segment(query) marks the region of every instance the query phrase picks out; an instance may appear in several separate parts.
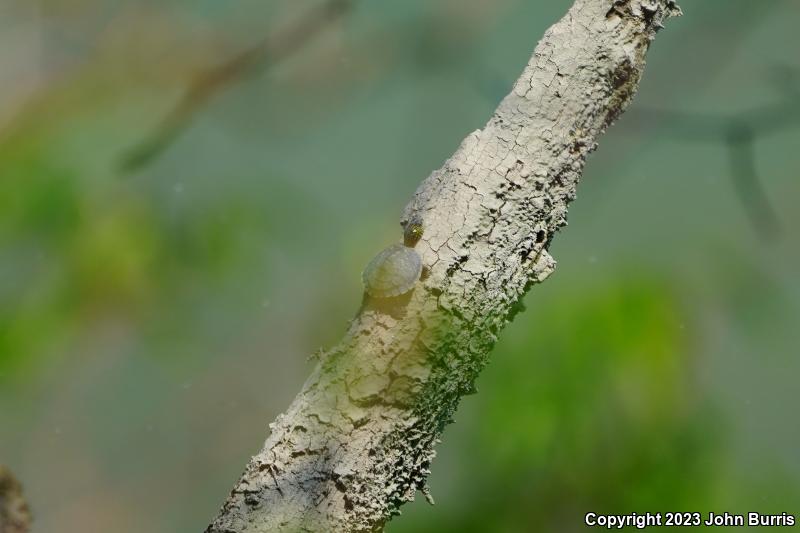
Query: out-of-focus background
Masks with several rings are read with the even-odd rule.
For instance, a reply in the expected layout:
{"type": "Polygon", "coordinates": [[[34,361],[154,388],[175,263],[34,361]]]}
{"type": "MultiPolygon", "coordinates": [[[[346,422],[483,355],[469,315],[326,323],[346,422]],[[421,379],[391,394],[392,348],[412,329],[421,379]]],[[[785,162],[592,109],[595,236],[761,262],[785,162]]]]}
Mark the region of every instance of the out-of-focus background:
{"type": "MultiPolygon", "coordinates": [[[[208,0],[1,0],[0,5],[0,457],[23,481],[41,533],[187,532],[202,531],[267,433],[267,424],[288,405],[311,368],[307,355],[336,341],[361,300],[360,270],[375,252],[399,237],[398,215],[419,182],[449,156],[468,132],[483,126],[524,65],[543,31],[566,11],[571,1],[475,0],[352,1],[325,11],[309,0],[216,2],[208,0]],[[243,56],[237,67],[202,75],[264,41],[267,51],[243,56]]],[[[638,100],[592,154],[566,229],[553,242],[559,271],[525,298],[528,307],[502,335],[491,362],[444,437],[430,480],[436,507],[420,498],[387,528],[389,532],[578,531],[585,512],[727,511],[800,512],[799,330],[800,116],[800,4],[795,0],[684,0],[685,17],[672,21],[654,45],[638,100]]]]}

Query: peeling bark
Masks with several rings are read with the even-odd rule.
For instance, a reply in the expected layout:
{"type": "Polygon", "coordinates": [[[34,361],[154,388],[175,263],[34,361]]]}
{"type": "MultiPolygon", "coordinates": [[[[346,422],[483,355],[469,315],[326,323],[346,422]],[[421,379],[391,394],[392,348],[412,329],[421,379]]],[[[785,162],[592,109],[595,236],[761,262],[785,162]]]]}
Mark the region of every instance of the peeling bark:
{"type": "Polygon", "coordinates": [[[624,110],[636,91],[650,43],[665,19],[681,13],[673,0],[577,0],[565,17],[546,32],[525,70],[486,126],[468,136],[450,159],[421,184],[402,218],[420,217],[426,230],[416,248],[429,272],[410,294],[395,298],[371,299],[367,297],[340,344],[320,357],[319,364],[285,414],[278,417],[262,450],[253,457],[207,533],[231,533],[279,531],[377,531],[421,490],[427,497],[426,479],[438,439],[455,412],[460,398],[475,391],[474,383],[499,333],[521,308],[521,298],[531,286],[553,273],[556,261],[547,252],[553,236],[563,225],[587,156],[596,146],[596,139],[624,110]]]}
{"type": "Polygon", "coordinates": [[[22,487],[7,468],[0,464],[0,533],[27,533],[30,531],[31,521],[30,511],[22,493],[22,487]]]}

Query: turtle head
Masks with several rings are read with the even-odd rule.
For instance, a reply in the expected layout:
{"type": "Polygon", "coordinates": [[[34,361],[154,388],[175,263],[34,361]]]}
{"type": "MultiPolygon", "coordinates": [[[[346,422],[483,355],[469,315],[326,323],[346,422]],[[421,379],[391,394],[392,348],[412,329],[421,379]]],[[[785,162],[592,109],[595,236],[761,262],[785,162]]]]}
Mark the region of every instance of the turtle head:
{"type": "Polygon", "coordinates": [[[421,238],[423,234],[423,224],[421,218],[416,216],[404,222],[404,244],[409,247],[414,247],[421,238]]]}

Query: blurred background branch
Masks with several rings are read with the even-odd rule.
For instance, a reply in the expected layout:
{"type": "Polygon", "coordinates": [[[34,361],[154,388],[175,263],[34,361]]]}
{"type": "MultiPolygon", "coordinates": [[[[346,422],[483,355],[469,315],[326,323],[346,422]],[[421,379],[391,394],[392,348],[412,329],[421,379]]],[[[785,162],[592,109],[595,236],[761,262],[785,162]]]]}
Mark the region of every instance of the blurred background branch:
{"type": "Polygon", "coordinates": [[[191,123],[194,116],[202,111],[212,98],[231,84],[240,81],[257,70],[262,70],[276,65],[298,51],[309,41],[351,9],[356,0],[327,0],[310,9],[295,21],[274,34],[268,36],[258,43],[244,50],[227,61],[197,76],[189,85],[175,107],[164,116],[150,135],[123,156],[121,164],[122,171],[133,171],[147,164],[161,154],[191,123]]]}
{"type": "Polygon", "coordinates": [[[757,233],[764,239],[771,240],[778,237],[781,228],[777,213],[770,202],[764,185],[757,171],[754,149],[754,144],[756,133],[749,125],[732,122],[729,126],[724,139],[726,145],[729,158],[732,183],[739,199],[757,233]]]}
{"type": "Polygon", "coordinates": [[[755,144],[759,139],[778,132],[800,126],[800,105],[797,100],[797,82],[796,69],[780,68],[781,88],[786,96],[780,100],[730,115],[683,112],[635,106],[630,110],[626,132],[637,135],[648,129],[657,134],[666,135],[689,142],[704,142],[719,143],[726,148],[730,170],[730,178],[737,196],[757,234],[765,240],[773,240],[780,235],[781,225],[777,212],[770,201],[756,164],[755,144]]]}
{"type": "Polygon", "coordinates": [[[31,525],[31,516],[29,508],[24,498],[21,485],[6,466],[0,465],[0,533],[29,533],[31,525]]]}

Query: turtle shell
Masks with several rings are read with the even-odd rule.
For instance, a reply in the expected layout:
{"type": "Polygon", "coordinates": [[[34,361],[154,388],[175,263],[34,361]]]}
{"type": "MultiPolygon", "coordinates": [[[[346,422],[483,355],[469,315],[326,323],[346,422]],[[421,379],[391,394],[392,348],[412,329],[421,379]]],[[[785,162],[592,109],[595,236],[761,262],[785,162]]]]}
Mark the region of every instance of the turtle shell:
{"type": "Polygon", "coordinates": [[[411,290],[416,282],[420,277],[422,269],[422,261],[417,251],[402,244],[394,244],[386,248],[375,256],[366,267],[362,275],[362,279],[367,293],[371,296],[381,298],[399,296],[411,290]]]}

